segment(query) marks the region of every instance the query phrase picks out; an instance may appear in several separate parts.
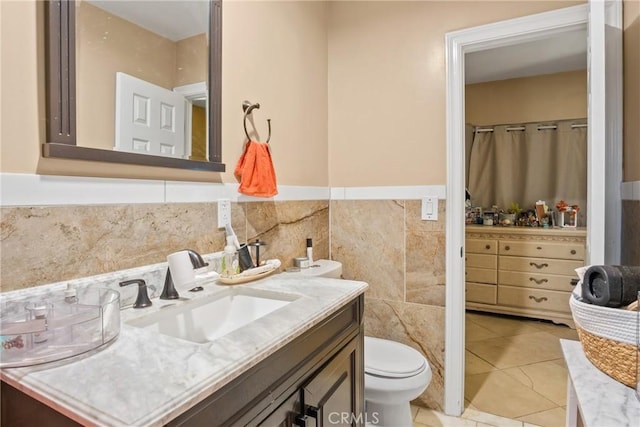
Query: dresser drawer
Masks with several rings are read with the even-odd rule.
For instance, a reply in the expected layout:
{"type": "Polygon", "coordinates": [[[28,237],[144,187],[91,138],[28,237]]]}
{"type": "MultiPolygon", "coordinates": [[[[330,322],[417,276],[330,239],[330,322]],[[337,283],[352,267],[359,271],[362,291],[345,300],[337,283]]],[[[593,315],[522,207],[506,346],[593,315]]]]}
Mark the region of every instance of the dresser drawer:
{"type": "Polygon", "coordinates": [[[566,313],[570,313],[569,300],[571,294],[567,292],[563,292],[550,290],[541,290],[507,286],[498,286],[498,305],[511,306],[539,310],[547,310],[566,313]]]}
{"type": "Polygon", "coordinates": [[[470,238],[465,240],[465,251],[468,253],[491,254],[498,254],[498,241],[489,239],[472,239],[470,238]]]}
{"type": "Polygon", "coordinates": [[[500,256],[499,261],[499,269],[507,271],[515,271],[539,273],[547,273],[571,276],[577,275],[574,270],[584,265],[583,261],[577,261],[537,258],[528,258],[509,256],[500,256]]]}
{"type": "Polygon", "coordinates": [[[465,263],[466,267],[479,268],[493,269],[497,269],[497,255],[492,255],[478,254],[468,253],[465,257],[465,263]]]}
{"type": "Polygon", "coordinates": [[[497,287],[496,285],[467,282],[466,283],[466,302],[473,302],[489,304],[496,304],[497,300],[497,287]]]}
{"type": "Polygon", "coordinates": [[[488,269],[468,267],[465,270],[465,281],[475,282],[497,284],[497,270],[493,269],[488,269]]]}
{"type": "Polygon", "coordinates": [[[571,292],[574,288],[570,281],[576,277],[574,276],[557,275],[551,274],[522,272],[499,270],[498,275],[499,284],[537,289],[545,289],[571,292]]]}
{"type": "Polygon", "coordinates": [[[584,261],[585,253],[585,248],[584,244],[580,243],[529,241],[515,241],[501,240],[499,244],[499,254],[513,256],[538,257],[577,260],[584,261]]]}

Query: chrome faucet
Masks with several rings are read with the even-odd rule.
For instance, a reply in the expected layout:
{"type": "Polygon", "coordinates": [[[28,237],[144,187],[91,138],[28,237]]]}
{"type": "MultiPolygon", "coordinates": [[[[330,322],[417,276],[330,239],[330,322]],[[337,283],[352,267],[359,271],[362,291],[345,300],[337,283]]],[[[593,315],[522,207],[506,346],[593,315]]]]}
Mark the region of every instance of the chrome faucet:
{"type": "MultiPolygon", "coordinates": [[[[179,295],[175,287],[171,274],[170,268],[168,266],[167,270],[163,290],[160,296],[160,299],[178,299],[179,295]]],[[[203,259],[202,256],[195,251],[190,249],[185,249],[188,253],[191,262],[194,269],[202,268],[208,265],[203,259]]]]}

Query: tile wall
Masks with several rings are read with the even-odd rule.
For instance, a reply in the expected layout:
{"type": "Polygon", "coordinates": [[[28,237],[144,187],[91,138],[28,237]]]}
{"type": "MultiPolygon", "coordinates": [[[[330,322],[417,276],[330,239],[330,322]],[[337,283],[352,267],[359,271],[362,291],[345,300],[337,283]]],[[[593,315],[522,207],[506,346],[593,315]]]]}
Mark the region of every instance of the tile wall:
{"type": "MultiPolygon", "coordinates": [[[[0,291],[8,291],[166,261],[166,254],[190,247],[201,253],[221,251],[225,244],[225,231],[217,228],[217,203],[176,203],[172,204],[155,204],[23,207],[3,207],[0,211],[0,291]]],[[[306,237],[314,238],[314,250],[317,257],[328,257],[328,201],[294,201],[288,202],[232,203],[232,225],[241,241],[253,241],[258,238],[268,243],[262,249],[261,258],[278,257],[287,267],[293,258],[305,254],[306,237]]]]}
{"type": "Polygon", "coordinates": [[[365,295],[365,334],[390,339],[410,345],[423,353],[429,361],[433,374],[431,384],[416,403],[435,409],[443,409],[445,308],[444,288],[445,280],[445,256],[444,201],[439,204],[439,221],[421,221],[421,205],[419,200],[333,200],[331,204],[331,258],[343,262],[343,278],[366,281],[370,286],[365,295]]]}

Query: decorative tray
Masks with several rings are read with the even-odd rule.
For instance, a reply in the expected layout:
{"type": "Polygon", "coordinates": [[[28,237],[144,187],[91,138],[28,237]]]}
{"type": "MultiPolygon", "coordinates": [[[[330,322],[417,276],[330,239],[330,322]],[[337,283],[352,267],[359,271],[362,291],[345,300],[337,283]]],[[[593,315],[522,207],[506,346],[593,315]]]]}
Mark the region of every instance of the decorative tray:
{"type": "Polygon", "coordinates": [[[0,317],[0,368],[27,366],[61,359],[77,355],[103,346],[116,338],[120,330],[120,296],[118,292],[102,288],[86,288],[77,292],[77,299],[72,302],[65,301],[63,293],[50,295],[45,299],[32,298],[3,302],[0,317]]]}
{"type": "MultiPolygon", "coordinates": [[[[232,285],[241,284],[257,280],[265,277],[271,274],[278,269],[273,265],[271,269],[254,274],[242,274],[252,270],[245,270],[245,272],[229,277],[219,277],[218,280],[219,283],[227,285],[232,285]]],[[[264,267],[256,267],[261,269],[264,267]]]]}

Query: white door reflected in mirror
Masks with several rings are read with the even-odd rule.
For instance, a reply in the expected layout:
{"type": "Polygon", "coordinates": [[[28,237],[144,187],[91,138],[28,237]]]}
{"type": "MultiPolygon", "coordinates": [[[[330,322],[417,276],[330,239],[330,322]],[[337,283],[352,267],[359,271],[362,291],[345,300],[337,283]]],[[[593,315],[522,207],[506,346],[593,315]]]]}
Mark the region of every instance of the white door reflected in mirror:
{"type": "Polygon", "coordinates": [[[190,139],[190,135],[186,135],[185,120],[186,100],[182,95],[118,71],[116,75],[116,119],[115,150],[144,154],[159,155],[181,158],[185,158],[185,141],[190,139]]]}

